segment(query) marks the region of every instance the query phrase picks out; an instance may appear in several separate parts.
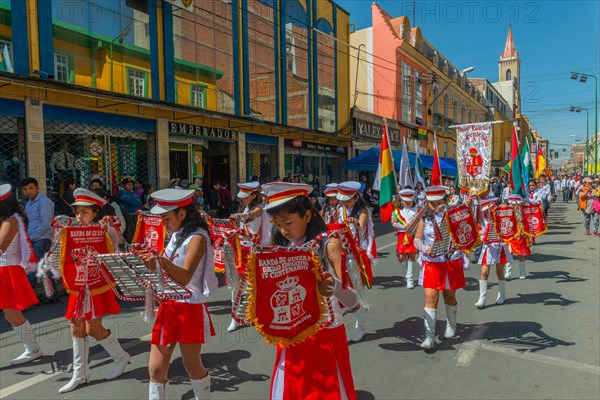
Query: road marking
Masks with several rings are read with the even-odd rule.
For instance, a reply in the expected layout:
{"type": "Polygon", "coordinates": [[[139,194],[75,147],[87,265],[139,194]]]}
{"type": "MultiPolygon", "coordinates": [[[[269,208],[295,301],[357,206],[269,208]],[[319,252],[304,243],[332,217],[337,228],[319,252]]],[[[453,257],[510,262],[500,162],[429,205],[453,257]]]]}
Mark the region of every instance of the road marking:
{"type": "MultiPolygon", "coordinates": [[[[53,370],[40,372],[40,373],[27,379],[13,385],[9,386],[4,389],[0,388],[0,399],[5,398],[28,388],[34,385],[42,382],[49,379],[70,371],[72,364],[65,370],[53,370]]],[[[122,345],[123,349],[127,349],[139,343],[137,342],[130,341],[122,345]]],[[[151,337],[151,334],[147,334],[137,339],[140,341],[149,341],[151,337]]]]}
{"type": "Polygon", "coordinates": [[[457,366],[465,367],[469,366],[478,349],[482,349],[518,358],[563,368],[582,371],[590,374],[600,375],[600,366],[596,366],[570,360],[553,357],[531,352],[522,352],[501,346],[490,344],[480,340],[473,340],[462,345],[455,358],[457,366]]]}
{"type": "Polygon", "coordinates": [[[379,247],[378,245],[377,250],[377,251],[392,247],[396,245],[396,243],[390,243],[390,244],[379,247]]]}
{"type": "Polygon", "coordinates": [[[555,357],[548,356],[530,352],[521,352],[511,349],[485,343],[481,343],[479,347],[491,351],[527,360],[534,361],[554,366],[576,370],[577,370],[597,375],[600,375],[600,367],[579,362],[555,357]]]}
{"type": "Polygon", "coordinates": [[[481,341],[477,340],[473,340],[462,345],[455,357],[457,361],[456,365],[464,367],[469,366],[477,351],[481,346],[481,341]]]}

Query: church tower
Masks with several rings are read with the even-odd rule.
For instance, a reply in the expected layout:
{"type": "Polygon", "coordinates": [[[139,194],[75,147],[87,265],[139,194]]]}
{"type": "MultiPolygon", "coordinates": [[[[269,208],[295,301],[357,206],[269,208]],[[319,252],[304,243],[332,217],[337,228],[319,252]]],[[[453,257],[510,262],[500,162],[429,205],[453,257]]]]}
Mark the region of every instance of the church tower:
{"type": "Polygon", "coordinates": [[[500,57],[500,60],[498,64],[499,70],[499,77],[498,81],[501,82],[514,81],[514,88],[513,101],[514,107],[513,111],[516,113],[521,113],[520,80],[520,65],[521,61],[514,44],[511,25],[509,25],[507,37],[504,50],[500,57]]]}

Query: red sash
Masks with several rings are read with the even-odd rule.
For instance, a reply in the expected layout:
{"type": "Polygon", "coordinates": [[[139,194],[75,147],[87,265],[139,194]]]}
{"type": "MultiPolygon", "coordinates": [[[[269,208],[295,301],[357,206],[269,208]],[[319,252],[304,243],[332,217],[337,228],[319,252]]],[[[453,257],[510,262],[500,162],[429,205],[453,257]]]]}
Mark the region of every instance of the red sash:
{"type": "Polygon", "coordinates": [[[514,207],[511,205],[500,205],[491,211],[497,236],[499,237],[502,242],[509,242],[518,236],[520,232],[517,216],[514,207]]]}
{"type": "Polygon", "coordinates": [[[453,207],[449,207],[446,216],[446,220],[451,239],[454,245],[467,254],[471,252],[481,243],[476,224],[469,207],[463,204],[453,207]]]}
{"type": "Polygon", "coordinates": [[[523,229],[523,233],[528,236],[535,237],[539,236],[547,232],[548,229],[546,225],[541,205],[539,204],[529,204],[527,205],[522,205],[522,211],[523,223],[522,221],[523,229]]]}
{"type": "Polygon", "coordinates": [[[162,217],[140,212],[138,215],[135,232],[131,243],[145,246],[154,250],[160,255],[163,253],[166,233],[166,229],[163,223],[162,217]]]}
{"type": "Polygon", "coordinates": [[[110,238],[100,226],[72,226],[63,228],[61,235],[60,268],[65,288],[69,294],[77,295],[87,284],[91,295],[99,294],[108,291],[115,282],[110,273],[95,257],[99,254],[105,254],[114,252],[110,238]],[[100,271],[101,267],[111,282],[107,282],[100,271]]]}
{"type": "Polygon", "coordinates": [[[326,313],[325,302],[318,289],[321,270],[319,256],[309,250],[272,248],[263,250],[259,253],[254,253],[250,256],[246,272],[251,293],[249,300],[247,320],[256,327],[257,331],[264,337],[267,343],[275,343],[285,346],[297,344],[316,334],[325,321],[323,317],[326,313]]]}

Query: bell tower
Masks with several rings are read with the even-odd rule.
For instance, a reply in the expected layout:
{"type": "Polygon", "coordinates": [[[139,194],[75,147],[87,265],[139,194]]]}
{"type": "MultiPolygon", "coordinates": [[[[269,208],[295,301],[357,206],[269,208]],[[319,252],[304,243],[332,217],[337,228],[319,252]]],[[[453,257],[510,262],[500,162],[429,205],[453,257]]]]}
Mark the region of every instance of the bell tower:
{"type": "Polygon", "coordinates": [[[515,113],[521,113],[520,80],[520,65],[521,61],[518,53],[515,47],[513,37],[511,25],[509,27],[504,50],[500,57],[500,60],[498,64],[499,70],[499,74],[498,81],[501,82],[513,81],[514,85],[514,99],[515,113]]]}

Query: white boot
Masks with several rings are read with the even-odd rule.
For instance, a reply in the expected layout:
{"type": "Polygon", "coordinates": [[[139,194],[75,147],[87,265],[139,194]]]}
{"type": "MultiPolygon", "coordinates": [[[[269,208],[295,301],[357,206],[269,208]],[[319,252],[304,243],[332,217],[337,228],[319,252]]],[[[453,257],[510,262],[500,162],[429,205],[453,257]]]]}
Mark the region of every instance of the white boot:
{"type": "Polygon", "coordinates": [[[35,333],[34,333],[33,329],[28,320],[27,320],[22,325],[13,327],[13,329],[19,336],[25,348],[25,352],[18,357],[12,360],[10,365],[16,365],[23,364],[36,359],[42,357],[43,353],[42,349],[37,342],[35,333]]]}
{"type": "Polygon", "coordinates": [[[444,339],[449,339],[453,338],[456,334],[456,330],[457,324],[456,326],[457,312],[457,305],[452,306],[445,304],[447,319],[447,323],[444,335],[444,339]]]}
{"type": "Polygon", "coordinates": [[[88,338],[77,338],[73,337],[73,375],[70,381],[59,390],[59,393],[66,393],[74,390],[81,384],[89,382],[90,376],[88,366],[89,345],[88,338]]]}
{"type": "Polygon", "coordinates": [[[435,327],[437,310],[430,308],[424,308],[425,313],[424,316],[425,338],[423,342],[421,343],[420,347],[423,349],[433,349],[435,342],[435,327]]]}
{"type": "Polygon", "coordinates": [[[356,318],[355,328],[354,332],[350,335],[349,341],[354,342],[358,342],[364,337],[365,333],[365,329],[366,317],[367,313],[363,306],[355,312],[356,318]]]}
{"type": "Polygon", "coordinates": [[[194,395],[196,400],[208,400],[212,397],[210,396],[211,386],[211,379],[210,374],[206,374],[208,375],[203,378],[195,380],[191,379],[191,383],[194,395]]]}
{"type": "Polygon", "coordinates": [[[100,344],[114,361],[114,365],[109,373],[106,378],[106,380],[110,380],[114,379],[118,377],[122,374],[128,363],[130,363],[130,356],[127,352],[123,350],[113,332],[109,330],[109,336],[104,339],[99,341],[100,344]]]}
{"type": "Polygon", "coordinates": [[[162,400],[166,399],[166,395],[168,384],[168,382],[163,384],[162,383],[158,383],[150,382],[149,385],[149,400],[162,400]]]}
{"type": "Polygon", "coordinates": [[[415,285],[414,284],[414,277],[413,279],[414,273],[414,262],[412,261],[406,261],[407,265],[406,269],[407,271],[406,275],[407,287],[409,289],[414,289],[415,285]]]}
{"type": "Polygon", "coordinates": [[[507,262],[505,269],[505,273],[504,275],[506,281],[512,277],[512,261],[508,263],[507,262]]]}
{"type": "Polygon", "coordinates": [[[524,261],[520,261],[519,266],[519,279],[524,279],[526,278],[526,274],[525,263],[524,261]]]}
{"type": "Polygon", "coordinates": [[[238,321],[234,318],[232,318],[229,326],[227,329],[228,332],[232,332],[236,330],[241,326],[241,324],[237,322],[238,321]]]}
{"type": "Polygon", "coordinates": [[[479,280],[479,285],[480,293],[479,298],[477,302],[475,305],[478,309],[482,309],[485,308],[487,293],[488,282],[485,280],[479,280]]]}
{"type": "Polygon", "coordinates": [[[498,282],[498,295],[496,300],[496,304],[500,305],[504,304],[505,300],[505,291],[506,281],[504,280],[502,280],[498,282]]]}

